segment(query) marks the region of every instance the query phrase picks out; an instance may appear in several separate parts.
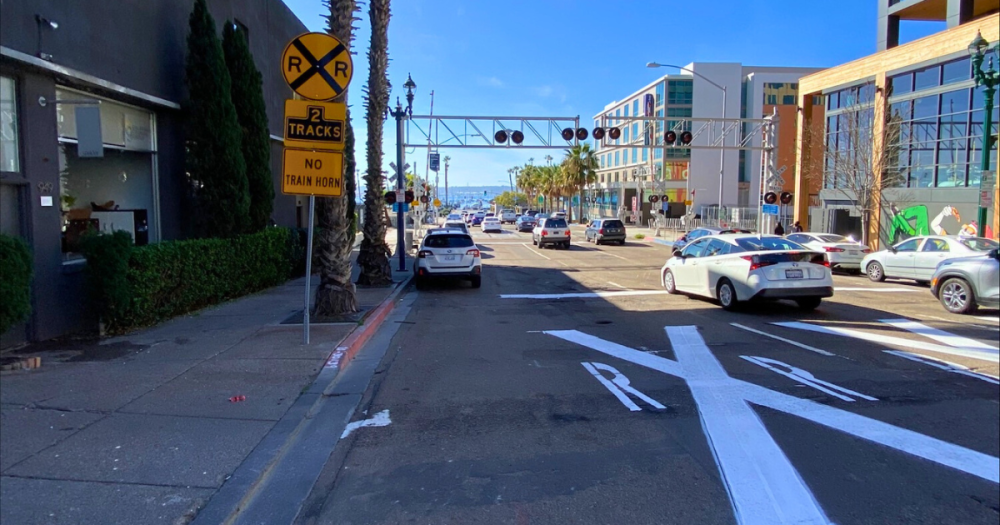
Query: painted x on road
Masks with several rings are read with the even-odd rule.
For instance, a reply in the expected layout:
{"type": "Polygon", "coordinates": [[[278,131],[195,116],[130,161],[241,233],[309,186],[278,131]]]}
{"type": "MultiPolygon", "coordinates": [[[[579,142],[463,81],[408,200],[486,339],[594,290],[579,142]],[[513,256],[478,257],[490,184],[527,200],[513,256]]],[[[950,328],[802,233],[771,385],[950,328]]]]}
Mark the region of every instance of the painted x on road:
{"type": "Polygon", "coordinates": [[[829,520],[797,471],[775,441],[749,403],[771,408],[918,457],[961,471],[994,483],[1000,483],[1000,459],[915,432],[830,406],[778,392],[730,377],[706,345],[695,326],[664,327],[678,361],[640,351],[574,330],[544,331],[544,333],[647,368],[685,380],[697,405],[705,434],[728,492],[738,523],[746,525],[805,524],[829,524],[829,520]]]}

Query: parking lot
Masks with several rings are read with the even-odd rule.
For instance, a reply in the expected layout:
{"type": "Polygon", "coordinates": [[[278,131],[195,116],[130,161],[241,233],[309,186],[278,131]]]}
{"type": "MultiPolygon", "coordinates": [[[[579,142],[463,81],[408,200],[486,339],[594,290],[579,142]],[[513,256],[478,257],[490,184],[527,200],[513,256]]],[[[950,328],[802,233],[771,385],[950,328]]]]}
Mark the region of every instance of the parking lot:
{"type": "Polygon", "coordinates": [[[738,514],[748,523],[996,523],[1000,505],[1000,422],[997,381],[1000,328],[995,310],[964,317],[947,313],[925,287],[906,281],[871,282],[864,276],[834,275],[835,294],[814,311],[804,312],[790,302],[756,303],[732,313],[709,301],[664,293],[659,271],[672,249],[662,244],[630,237],[625,246],[596,246],[583,241],[583,227],[574,227],[570,250],[536,249],[529,235],[505,227],[501,234],[472,231],[483,257],[483,288],[445,282],[410,295],[408,313],[366,397],[366,414],[388,410],[393,424],[381,429],[366,429],[339,444],[341,461],[327,466],[337,485],[313,507],[314,518],[390,522],[418,517],[427,522],[526,523],[583,522],[674,523],[735,523],[738,514]]]}

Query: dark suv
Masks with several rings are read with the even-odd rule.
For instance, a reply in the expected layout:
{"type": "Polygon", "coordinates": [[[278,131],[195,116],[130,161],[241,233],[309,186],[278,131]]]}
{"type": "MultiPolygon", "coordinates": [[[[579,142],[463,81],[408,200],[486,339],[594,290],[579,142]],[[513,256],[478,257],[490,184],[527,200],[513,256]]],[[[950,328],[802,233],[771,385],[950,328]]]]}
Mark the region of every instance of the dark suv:
{"type": "Polygon", "coordinates": [[[588,242],[594,242],[599,245],[606,242],[616,242],[624,246],[626,237],[626,228],[622,221],[618,219],[596,219],[589,224],[585,232],[585,237],[588,242]]]}

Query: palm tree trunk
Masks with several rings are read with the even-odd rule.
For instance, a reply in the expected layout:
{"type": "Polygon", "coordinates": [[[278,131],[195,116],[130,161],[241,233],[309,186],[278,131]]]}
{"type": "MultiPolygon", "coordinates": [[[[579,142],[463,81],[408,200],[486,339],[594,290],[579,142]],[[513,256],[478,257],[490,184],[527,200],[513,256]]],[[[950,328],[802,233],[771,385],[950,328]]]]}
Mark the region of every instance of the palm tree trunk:
{"type": "MultiPolygon", "coordinates": [[[[348,196],[318,199],[318,222],[321,229],[318,245],[319,252],[320,284],[316,292],[314,313],[318,316],[332,316],[358,311],[355,288],[351,280],[352,267],[350,258],[352,246],[349,241],[348,229],[350,225],[346,215],[347,201],[348,196]]],[[[357,8],[355,0],[329,0],[330,14],[328,18],[328,33],[337,38],[350,50],[353,28],[352,23],[353,15],[357,8]]],[[[347,88],[333,101],[338,102],[347,102],[347,88]]]]}
{"type": "Polygon", "coordinates": [[[365,207],[367,220],[364,225],[364,234],[358,258],[361,271],[356,284],[372,286],[384,286],[393,283],[389,259],[391,250],[385,240],[386,224],[382,219],[385,206],[382,181],[383,145],[383,120],[389,96],[386,72],[387,68],[388,24],[390,17],[390,0],[369,0],[369,16],[372,28],[369,52],[369,67],[368,90],[366,101],[366,119],[368,132],[365,207]]]}

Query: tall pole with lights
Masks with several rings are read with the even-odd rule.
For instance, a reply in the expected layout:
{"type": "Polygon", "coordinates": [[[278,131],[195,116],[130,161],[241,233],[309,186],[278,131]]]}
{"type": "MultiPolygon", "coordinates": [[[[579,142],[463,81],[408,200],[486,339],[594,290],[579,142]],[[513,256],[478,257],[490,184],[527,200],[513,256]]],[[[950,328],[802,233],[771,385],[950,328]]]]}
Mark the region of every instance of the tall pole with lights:
{"type": "MultiPolygon", "coordinates": [[[[992,117],[996,90],[1000,73],[994,67],[994,56],[990,54],[986,70],[983,69],[983,63],[990,45],[981,35],[978,31],[976,36],[968,47],[972,60],[974,78],[976,85],[984,87],[984,112],[983,143],[981,155],[980,199],[978,213],[978,235],[985,236],[985,232],[988,215],[988,209],[984,204],[984,192],[994,192],[993,187],[983,186],[988,177],[992,182],[991,186],[996,186],[996,176],[987,176],[990,172],[990,157],[995,141],[992,131],[992,117]]],[[[997,235],[996,230],[993,235],[997,235]]]]}
{"type": "MultiPolygon", "coordinates": [[[[396,148],[397,158],[396,162],[397,170],[396,188],[398,193],[404,192],[405,186],[404,149],[404,121],[412,116],[412,103],[414,99],[414,92],[416,85],[409,74],[405,84],[407,105],[404,109],[397,96],[397,104],[395,110],[390,110],[390,114],[396,119],[396,148]]],[[[397,202],[397,246],[396,251],[398,259],[398,271],[405,271],[405,257],[406,253],[405,242],[405,232],[404,209],[406,204],[400,198],[397,202]]]]}
{"type": "Polygon", "coordinates": [[[445,156],[443,159],[444,163],[445,181],[445,201],[446,205],[450,205],[450,202],[448,192],[449,185],[448,180],[448,171],[450,159],[450,156],[445,156]]]}

